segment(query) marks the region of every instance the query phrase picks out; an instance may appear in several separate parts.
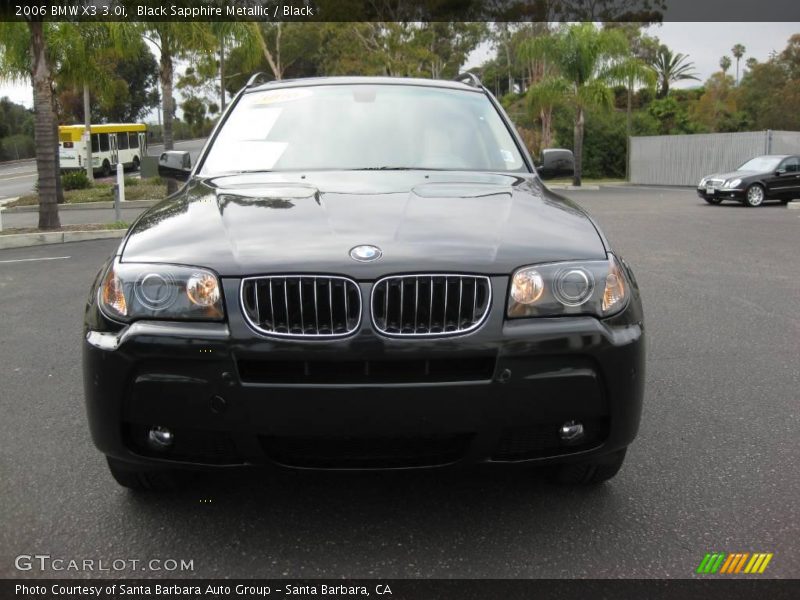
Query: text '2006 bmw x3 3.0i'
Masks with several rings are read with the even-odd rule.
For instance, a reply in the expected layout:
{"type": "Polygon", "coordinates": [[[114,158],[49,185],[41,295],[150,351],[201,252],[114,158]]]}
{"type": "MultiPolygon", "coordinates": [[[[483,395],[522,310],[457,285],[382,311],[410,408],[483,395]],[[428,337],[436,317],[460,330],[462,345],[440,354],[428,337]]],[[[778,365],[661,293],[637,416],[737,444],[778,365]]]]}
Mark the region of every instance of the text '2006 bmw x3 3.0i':
{"type": "MultiPolygon", "coordinates": [[[[437,467],[479,463],[545,465],[560,482],[599,482],[616,475],[639,426],[644,379],[644,334],[642,308],[634,275],[584,210],[545,188],[524,146],[499,104],[474,77],[454,82],[384,78],[327,78],[258,84],[255,78],[237,95],[191,170],[186,153],[162,153],[159,171],[187,182],[179,192],[145,211],[98,274],[87,303],[83,352],[86,399],[91,433],[119,484],[133,488],[167,488],[180,470],[237,465],[338,469],[437,467]]],[[[541,173],[571,170],[569,151],[548,151],[541,173]]]]}

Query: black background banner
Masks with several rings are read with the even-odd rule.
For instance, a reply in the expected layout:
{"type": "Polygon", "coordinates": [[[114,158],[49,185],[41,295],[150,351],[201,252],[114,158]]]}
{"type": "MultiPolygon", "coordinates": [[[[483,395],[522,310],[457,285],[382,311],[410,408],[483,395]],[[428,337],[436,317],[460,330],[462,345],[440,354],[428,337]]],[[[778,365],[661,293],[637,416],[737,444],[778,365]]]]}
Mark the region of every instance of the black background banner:
{"type": "Polygon", "coordinates": [[[260,21],[531,21],[569,22],[573,21],[694,22],[800,22],[800,0],[764,0],[737,2],[729,0],[39,0],[0,0],[0,20],[6,21],[36,19],[58,21],[204,21],[227,20],[260,21]]]}
{"type": "Polygon", "coordinates": [[[597,600],[617,598],[651,600],[780,600],[800,597],[800,580],[741,579],[713,577],[703,579],[679,580],[377,580],[257,580],[187,580],[37,579],[5,579],[0,582],[0,598],[7,600],[14,598],[77,600],[87,598],[145,600],[166,599],[177,600],[200,598],[233,598],[241,600],[288,598],[299,600],[319,599],[336,600],[363,598],[401,600],[560,600],[597,600]]]}

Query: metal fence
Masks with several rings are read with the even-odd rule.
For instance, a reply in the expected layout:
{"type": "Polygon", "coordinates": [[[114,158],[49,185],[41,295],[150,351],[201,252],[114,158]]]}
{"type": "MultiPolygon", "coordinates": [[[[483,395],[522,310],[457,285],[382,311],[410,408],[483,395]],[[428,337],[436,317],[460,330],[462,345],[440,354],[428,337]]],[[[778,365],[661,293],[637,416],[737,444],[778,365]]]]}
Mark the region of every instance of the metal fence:
{"type": "Polygon", "coordinates": [[[638,184],[695,186],[703,176],[713,173],[730,171],[754,156],[765,154],[800,154],[800,132],[766,130],[758,132],[630,137],[630,182],[638,184]]]}

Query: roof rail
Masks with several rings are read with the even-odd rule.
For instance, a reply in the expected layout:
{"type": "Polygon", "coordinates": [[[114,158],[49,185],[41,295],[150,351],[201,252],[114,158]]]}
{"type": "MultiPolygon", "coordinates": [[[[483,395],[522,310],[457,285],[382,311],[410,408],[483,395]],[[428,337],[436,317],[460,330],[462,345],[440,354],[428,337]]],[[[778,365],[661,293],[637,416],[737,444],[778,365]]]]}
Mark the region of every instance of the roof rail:
{"type": "Polygon", "coordinates": [[[484,88],[482,83],[477,75],[471,72],[465,72],[460,74],[453,80],[464,83],[473,87],[480,88],[484,88]]]}
{"type": "Polygon", "coordinates": [[[268,74],[261,72],[256,72],[250,78],[245,85],[245,89],[246,88],[252,87],[258,84],[260,78],[264,77],[268,77],[268,74]]]}

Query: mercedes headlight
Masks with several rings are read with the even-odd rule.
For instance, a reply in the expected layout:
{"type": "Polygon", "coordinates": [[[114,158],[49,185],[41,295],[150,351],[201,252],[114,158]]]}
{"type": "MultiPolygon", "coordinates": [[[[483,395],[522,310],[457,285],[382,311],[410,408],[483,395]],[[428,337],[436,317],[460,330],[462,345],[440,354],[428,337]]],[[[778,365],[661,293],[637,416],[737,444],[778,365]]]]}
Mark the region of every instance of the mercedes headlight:
{"type": "Polygon", "coordinates": [[[708,177],[703,177],[700,181],[698,185],[699,188],[705,187],[708,177]]]}
{"type": "Polygon", "coordinates": [[[741,178],[735,178],[737,179],[727,180],[724,185],[725,188],[734,188],[738,186],[741,182],[741,178]]]}
{"type": "Polygon", "coordinates": [[[216,275],[207,269],[174,265],[122,263],[114,262],[106,272],[99,290],[98,301],[103,312],[112,319],[128,322],[141,319],[194,320],[221,320],[224,316],[220,284],[216,275]]]}
{"type": "Polygon", "coordinates": [[[628,283],[617,259],[611,253],[606,261],[581,261],[541,264],[520,268],[513,274],[507,308],[508,317],[513,318],[589,314],[599,317],[607,317],[624,309],[628,295],[628,283]]]}

